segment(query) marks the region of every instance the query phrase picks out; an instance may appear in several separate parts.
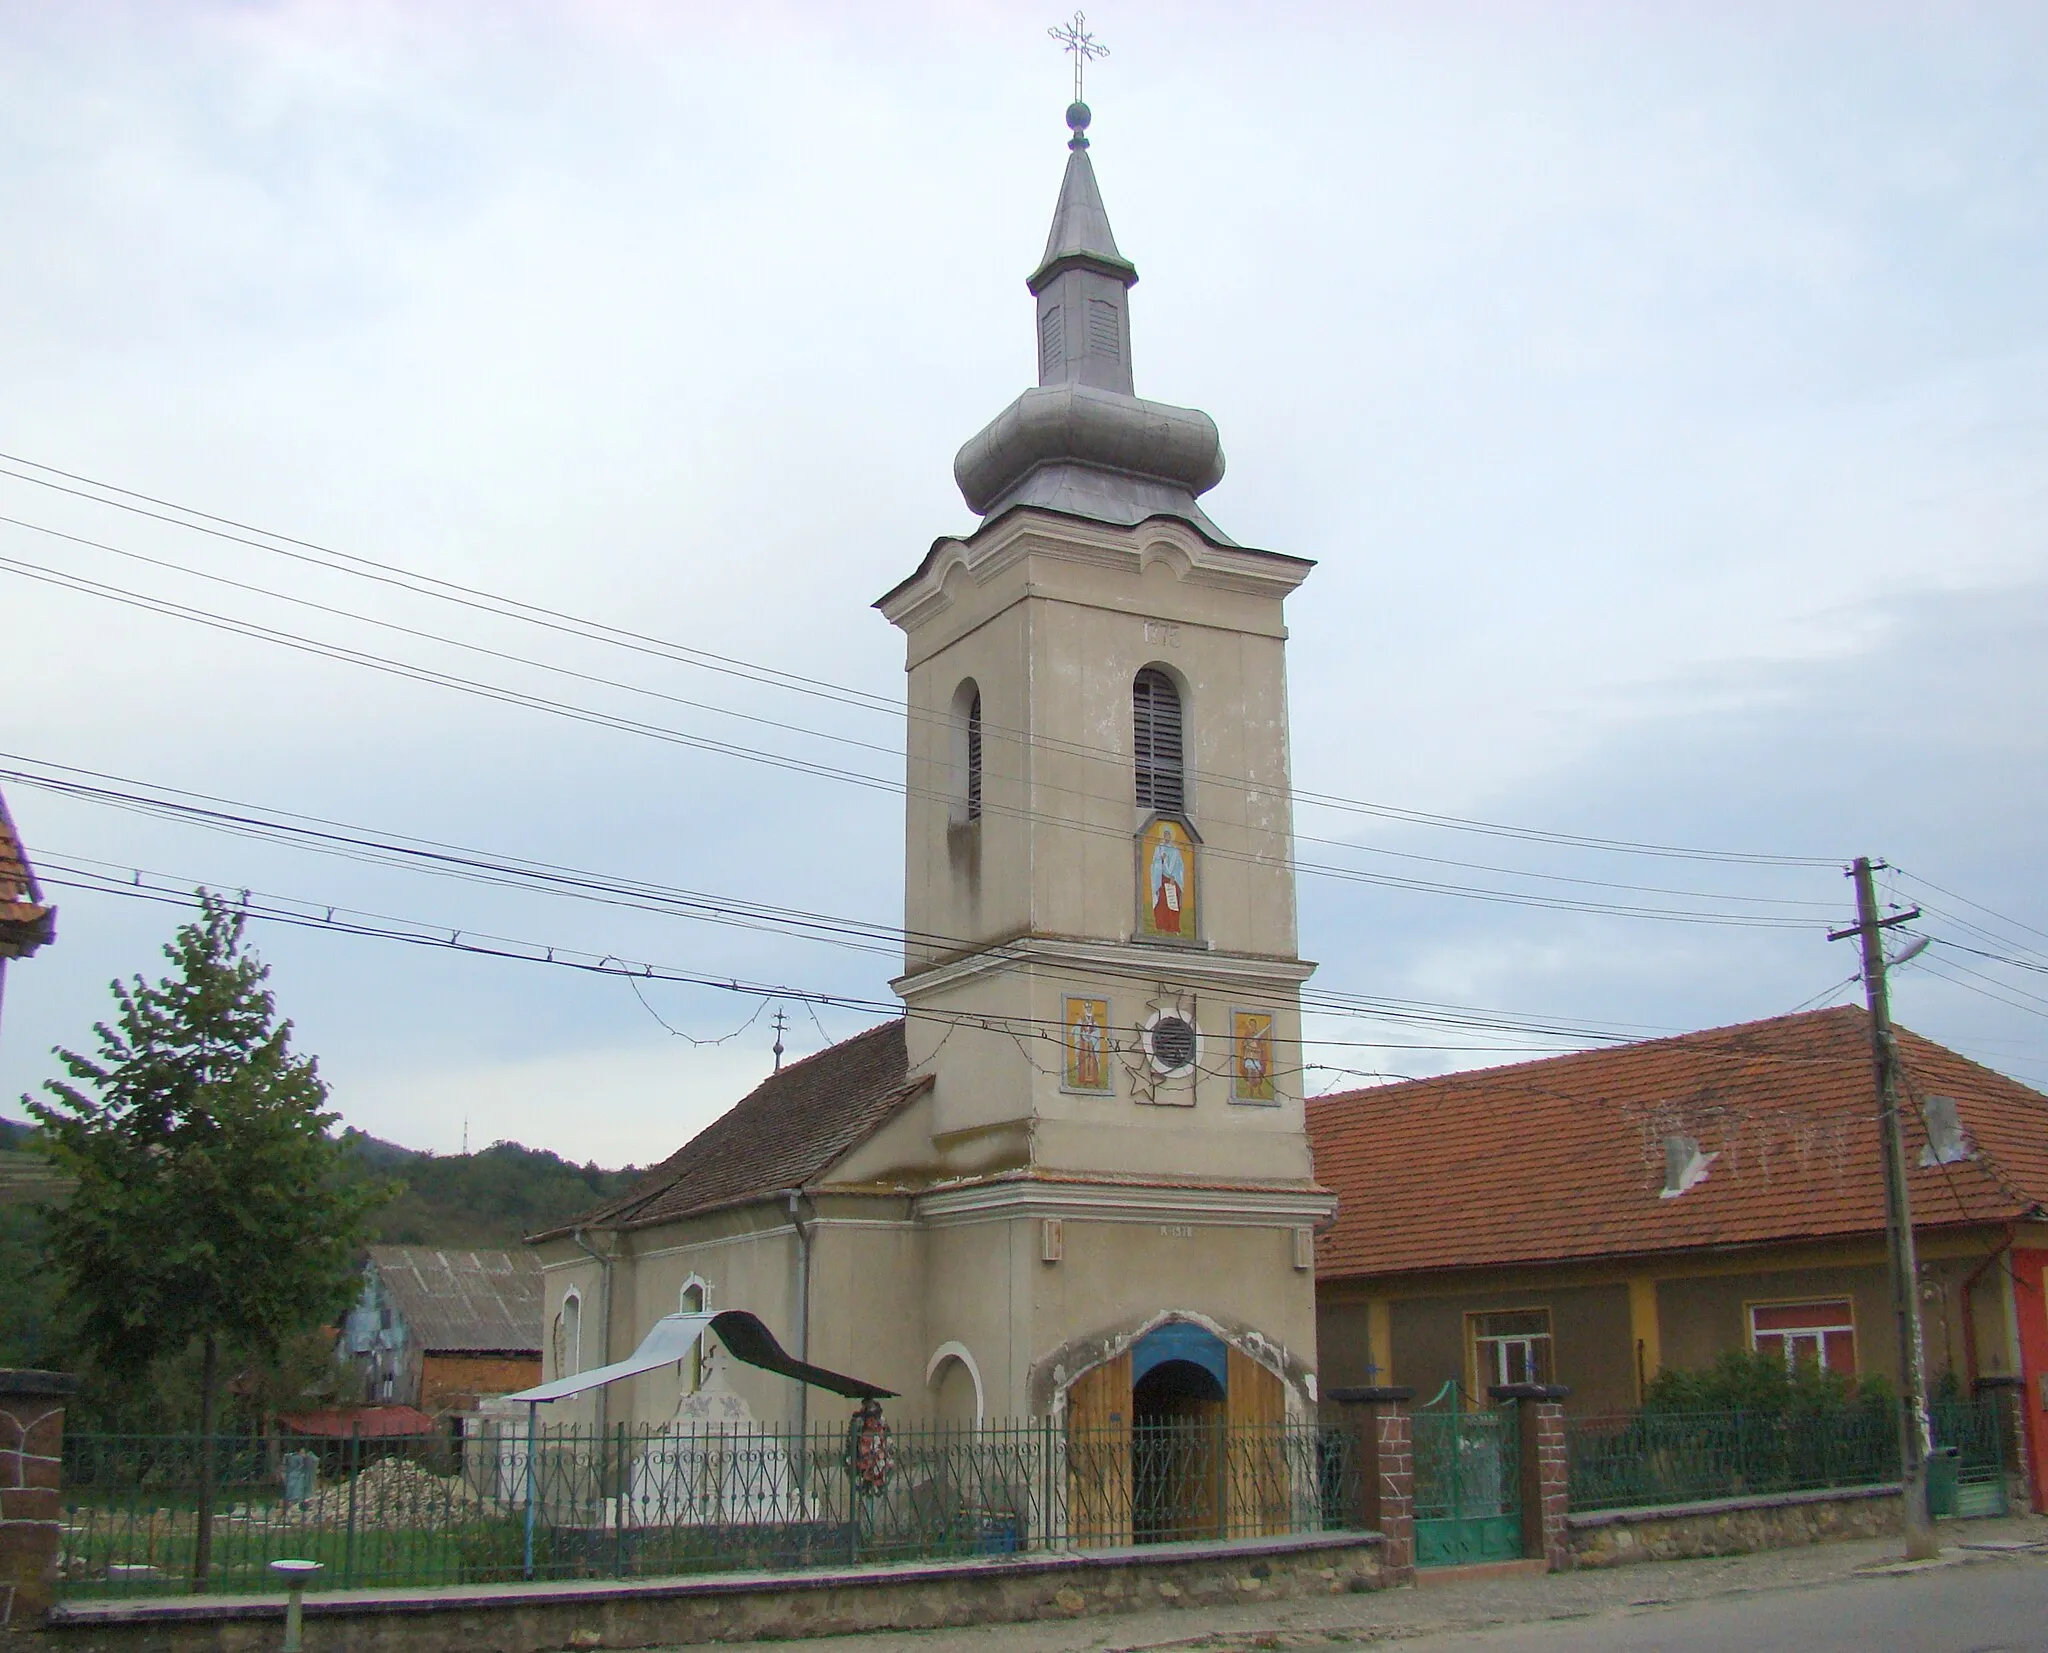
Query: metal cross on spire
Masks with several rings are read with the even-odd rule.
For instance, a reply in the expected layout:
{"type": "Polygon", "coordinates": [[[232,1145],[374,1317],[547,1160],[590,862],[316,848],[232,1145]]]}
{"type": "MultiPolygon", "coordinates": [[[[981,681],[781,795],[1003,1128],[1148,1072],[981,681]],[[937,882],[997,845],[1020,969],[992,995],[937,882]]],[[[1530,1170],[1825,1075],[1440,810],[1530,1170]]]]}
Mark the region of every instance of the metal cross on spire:
{"type": "Polygon", "coordinates": [[[1074,72],[1074,102],[1082,103],[1085,68],[1088,61],[1109,55],[1109,49],[1095,41],[1085,29],[1085,12],[1077,9],[1069,23],[1048,27],[1048,36],[1062,43],[1064,50],[1072,56],[1074,72]]]}

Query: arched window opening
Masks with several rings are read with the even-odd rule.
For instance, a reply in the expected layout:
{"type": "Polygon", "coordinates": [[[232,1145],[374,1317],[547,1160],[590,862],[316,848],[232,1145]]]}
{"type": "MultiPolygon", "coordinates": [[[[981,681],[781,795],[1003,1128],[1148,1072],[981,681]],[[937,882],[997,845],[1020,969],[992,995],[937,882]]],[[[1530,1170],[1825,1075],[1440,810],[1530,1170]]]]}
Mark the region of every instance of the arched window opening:
{"type": "Polygon", "coordinates": [[[982,696],[978,685],[971,677],[958,684],[951,701],[950,819],[953,826],[964,826],[982,819],[984,797],[982,696]]]}
{"type": "Polygon", "coordinates": [[[564,1299],[557,1323],[556,1363],[558,1376],[564,1377],[578,1375],[582,1369],[580,1357],[581,1302],[579,1293],[571,1292],[564,1299]]]}
{"type": "Polygon", "coordinates": [[[1133,684],[1133,719],[1136,802],[1141,809],[1180,815],[1186,811],[1183,742],[1183,708],[1177,688],[1166,674],[1151,667],[1138,673],[1133,684]]]}
{"type": "Polygon", "coordinates": [[[983,773],[982,762],[982,704],[978,688],[972,696],[967,712],[966,812],[969,821],[978,821],[982,814],[983,773]]]}

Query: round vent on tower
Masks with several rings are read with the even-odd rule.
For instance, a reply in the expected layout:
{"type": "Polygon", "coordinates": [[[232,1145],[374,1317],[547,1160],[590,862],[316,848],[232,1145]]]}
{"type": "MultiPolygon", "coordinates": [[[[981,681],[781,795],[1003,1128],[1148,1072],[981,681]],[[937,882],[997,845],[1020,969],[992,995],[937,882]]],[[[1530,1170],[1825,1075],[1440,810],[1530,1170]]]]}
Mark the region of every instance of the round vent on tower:
{"type": "Polygon", "coordinates": [[[1154,1015],[1144,1029],[1143,1036],[1146,1052],[1154,1071],[1163,1077],[1174,1077],[1191,1071],[1197,1059],[1197,1036],[1195,1028],[1187,1019],[1175,1012],[1162,1012],[1154,1015]]]}

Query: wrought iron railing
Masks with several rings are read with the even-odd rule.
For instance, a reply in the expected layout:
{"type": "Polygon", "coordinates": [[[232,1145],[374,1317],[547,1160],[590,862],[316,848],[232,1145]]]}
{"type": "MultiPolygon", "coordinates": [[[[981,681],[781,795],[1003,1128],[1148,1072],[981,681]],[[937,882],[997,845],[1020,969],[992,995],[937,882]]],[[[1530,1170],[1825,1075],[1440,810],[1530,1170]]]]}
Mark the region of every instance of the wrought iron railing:
{"type": "MultiPolygon", "coordinates": [[[[1195,1419],[1072,1432],[1051,1421],[893,1427],[885,1451],[860,1453],[836,1425],[803,1434],[764,1427],[540,1428],[529,1441],[523,1421],[505,1419],[503,1428],[466,1437],[353,1437],[291,1447],[233,1438],[216,1443],[208,1590],[234,1593],[275,1589],[266,1563],[291,1557],[324,1563],[321,1587],[400,1586],[787,1568],[1209,1538],[1237,1538],[1341,1528],[1358,1503],[1351,1437],[1308,1425],[1232,1427],[1195,1419]]],[[[66,1596],[151,1595],[191,1590],[199,1521],[200,1439],[74,1434],[66,1439],[59,1591],[66,1596]]]]}
{"type": "MultiPolygon", "coordinates": [[[[1663,1412],[1572,1419],[1566,1423],[1570,1457],[1569,1506],[1576,1511],[1663,1505],[1756,1494],[1880,1485],[1900,1477],[1897,1421],[1888,1408],[1849,1407],[1821,1413],[1663,1412]]],[[[1964,1481],[2002,1477],[2000,1422],[1994,1402],[1938,1402],[1932,1420],[1937,1447],[1956,1447],[1964,1481]]]]}

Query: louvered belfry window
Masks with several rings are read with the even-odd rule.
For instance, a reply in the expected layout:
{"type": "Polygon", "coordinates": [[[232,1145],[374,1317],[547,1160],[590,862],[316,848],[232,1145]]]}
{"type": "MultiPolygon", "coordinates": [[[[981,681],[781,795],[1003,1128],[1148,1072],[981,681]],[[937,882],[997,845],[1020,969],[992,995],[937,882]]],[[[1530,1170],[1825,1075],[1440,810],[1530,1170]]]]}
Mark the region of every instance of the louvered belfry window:
{"type": "Polygon", "coordinates": [[[982,756],[983,744],[981,695],[976,688],[969,705],[967,715],[966,816],[969,821],[979,820],[982,815],[983,781],[982,756]]]}
{"type": "Polygon", "coordinates": [[[1163,672],[1148,668],[1138,674],[1133,683],[1133,718],[1136,800],[1139,807],[1162,813],[1184,814],[1186,794],[1183,761],[1183,709],[1176,686],[1163,672]]]}

